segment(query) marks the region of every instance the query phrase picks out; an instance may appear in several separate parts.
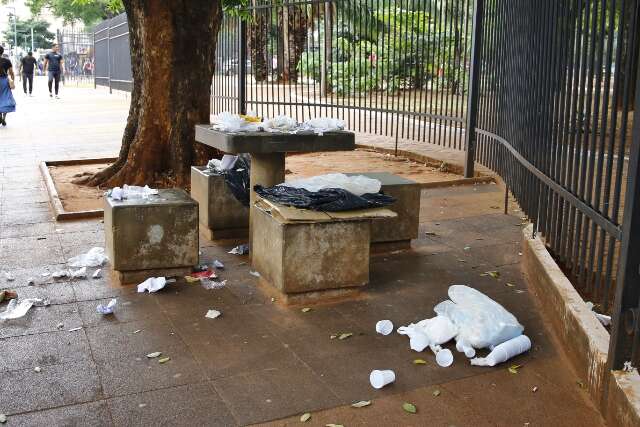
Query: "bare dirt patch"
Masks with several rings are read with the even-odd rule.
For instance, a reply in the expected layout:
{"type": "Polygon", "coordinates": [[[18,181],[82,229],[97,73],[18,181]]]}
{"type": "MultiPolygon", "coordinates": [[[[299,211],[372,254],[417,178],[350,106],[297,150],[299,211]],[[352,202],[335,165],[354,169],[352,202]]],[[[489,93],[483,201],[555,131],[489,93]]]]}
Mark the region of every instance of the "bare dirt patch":
{"type": "MultiPolygon", "coordinates": [[[[461,176],[451,173],[444,172],[437,168],[414,162],[402,157],[397,157],[372,151],[359,149],[354,151],[340,152],[313,153],[288,156],[286,160],[287,179],[336,172],[350,173],[359,172],[389,172],[422,183],[430,183],[457,180],[461,176]]],[[[72,165],[49,166],[50,173],[65,211],[72,212],[98,210],[104,208],[102,198],[105,190],[76,184],[72,182],[84,174],[93,174],[109,166],[109,163],[95,163],[72,165]]]]}

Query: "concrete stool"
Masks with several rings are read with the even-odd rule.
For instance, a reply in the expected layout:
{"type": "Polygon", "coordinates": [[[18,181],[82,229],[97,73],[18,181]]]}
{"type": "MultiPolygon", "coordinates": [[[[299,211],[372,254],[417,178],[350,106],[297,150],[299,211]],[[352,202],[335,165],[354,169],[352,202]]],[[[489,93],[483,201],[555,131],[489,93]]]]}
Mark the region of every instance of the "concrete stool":
{"type": "Polygon", "coordinates": [[[224,176],[211,173],[204,167],[191,167],[191,196],[199,203],[199,219],[200,229],[209,240],[232,238],[243,238],[248,236],[249,228],[249,208],[242,205],[234,196],[226,185],[224,176]]]}
{"type": "MultiPolygon", "coordinates": [[[[364,286],[369,282],[370,236],[371,218],[332,220],[327,215],[327,221],[316,222],[310,221],[289,222],[256,206],[253,212],[254,239],[252,248],[253,266],[261,275],[261,281],[266,282],[281,293],[287,303],[305,303],[313,300],[348,296],[358,292],[357,288],[364,286]]],[[[318,214],[310,211],[310,215],[318,214]]]]}
{"type": "Polygon", "coordinates": [[[420,194],[420,184],[396,175],[385,172],[366,172],[364,173],[351,173],[345,174],[352,176],[357,175],[361,175],[381,181],[382,185],[382,192],[395,198],[396,202],[389,207],[399,215],[395,218],[388,218],[374,221],[371,226],[371,244],[391,243],[395,245],[400,245],[409,246],[412,239],[418,238],[419,232],[420,194]]]}
{"type": "Polygon", "coordinates": [[[159,276],[176,276],[190,273],[199,260],[198,219],[198,205],[184,190],[178,189],[159,190],[159,194],[145,199],[114,200],[105,196],[104,224],[107,253],[112,266],[122,283],[139,283],[150,277],[159,276]]]}

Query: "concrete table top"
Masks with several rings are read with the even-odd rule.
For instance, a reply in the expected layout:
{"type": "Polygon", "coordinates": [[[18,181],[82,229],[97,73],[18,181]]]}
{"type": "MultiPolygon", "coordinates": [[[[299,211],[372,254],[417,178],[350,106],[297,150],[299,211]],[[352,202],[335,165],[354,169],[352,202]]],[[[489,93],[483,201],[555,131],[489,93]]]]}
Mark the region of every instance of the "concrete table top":
{"type": "Polygon", "coordinates": [[[227,153],[235,154],[244,153],[280,153],[293,152],[297,153],[327,151],[347,151],[355,149],[355,137],[353,132],[343,131],[327,132],[321,135],[306,131],[293,134],[287,133],[259,132],[240,132],[236,133],[219,131],[211,129],[211,124],[196,125],[196,132],[195,139],[199,142],[227,153]]]}

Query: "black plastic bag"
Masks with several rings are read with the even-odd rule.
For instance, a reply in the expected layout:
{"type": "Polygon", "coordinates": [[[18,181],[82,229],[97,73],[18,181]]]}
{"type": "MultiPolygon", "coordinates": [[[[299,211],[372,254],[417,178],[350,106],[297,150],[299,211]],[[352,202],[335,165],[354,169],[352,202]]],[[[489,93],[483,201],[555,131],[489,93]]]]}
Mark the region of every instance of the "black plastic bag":
{"type": "Polygon", "coordinates": [[[396,200],[392,197],[381,193],[367,194],[360,196],[355,195],[343,189],[333,188],[320,190],[316,192],[312,192],[305,189],[282,186],[277,186],[266,188],[259,185],[255,185],[254,189],[258,195],[273,202],[288,206],[319,211],[333,212],[366,209],[370,208],[383,207],[392,204],[396,200]]]}
{"type": "Polygon", "coordinates": [[[236,199],[246,207],[249,207],[250,199],[250,158],[245,155],[240,155],[237,160],[232,169],[221,172],[225,178],[226,184],[236,199]]]}

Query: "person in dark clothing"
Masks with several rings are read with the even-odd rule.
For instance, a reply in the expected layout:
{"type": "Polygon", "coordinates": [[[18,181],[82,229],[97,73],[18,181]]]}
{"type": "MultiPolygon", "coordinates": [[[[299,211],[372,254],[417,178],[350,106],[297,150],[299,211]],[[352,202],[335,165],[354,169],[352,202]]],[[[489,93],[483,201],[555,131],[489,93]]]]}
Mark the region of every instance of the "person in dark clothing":
{"type": "Polygon", "coordinates": [[[58,45],[54,45],[51,52],[46,55],[45,58],[44,71],[47,72],[48,70],[48,85],[50,97],[53,97],[52,88],[53,83],[55,83],[55,96],[58,100],[59,84],[61,75],[64,71],[64,61],[62,56],[59,52],[58,45]]]}
{"type": "Polygon", "coordinates": [[[16,104],[12,94],[11,89],[15,80],[11,61],[8,59],[1,56],[4,52],[4,48],[0,45],[0,125],[6,126],[6,117],[9,112],[15,112],[16,104]],[[10,76],[11,80],[8,80],[10,76]]]}
{"type": "Polygon", "coordinates": [[[27,94],[27,81],[28,83],[28,92],[29,96],[32,96],[34,72],[37,60],[33,56],[33,52],[28,52],[27,56],[22,58],[21,63],[22,72],[23,88],[25,95],[27,94]]]}

